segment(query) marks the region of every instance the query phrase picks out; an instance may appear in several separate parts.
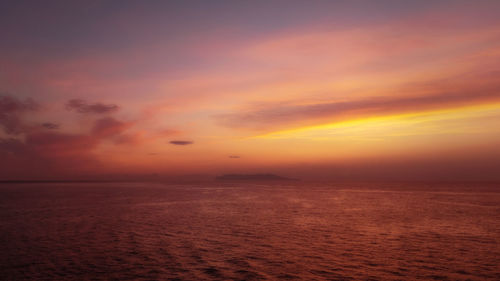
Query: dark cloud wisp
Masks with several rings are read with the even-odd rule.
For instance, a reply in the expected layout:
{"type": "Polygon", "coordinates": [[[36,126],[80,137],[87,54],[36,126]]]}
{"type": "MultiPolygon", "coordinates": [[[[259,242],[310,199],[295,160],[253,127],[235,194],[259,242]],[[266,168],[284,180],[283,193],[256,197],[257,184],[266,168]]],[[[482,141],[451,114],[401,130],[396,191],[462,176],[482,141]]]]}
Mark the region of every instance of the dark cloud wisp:
{"type": "Polygon", "coordinates": [[[179,140],[173,140],[168,143],[175,145],[179,145],[183,146],[185,145],[189,145],[193,144],[193,141],[179,140]]]}
{"type": "Polygon", "coordinates": [[[87,101],[80,99],[70,99],[66,104],[66,108],[69,110],[73,110],[79,113],[86,114],[102,114],[111,113],[115,112],[119,110],[119,106],[114,104],[92,103],[88,103],[87,101]]]}
{"type": "Polygon", "coordinates": [[[41,126],[46,129],[52,129],[50,130],[59,129],[60,127],[60,125],[55,123],[47,122],[43,123],[42,122],[41,126]]]}

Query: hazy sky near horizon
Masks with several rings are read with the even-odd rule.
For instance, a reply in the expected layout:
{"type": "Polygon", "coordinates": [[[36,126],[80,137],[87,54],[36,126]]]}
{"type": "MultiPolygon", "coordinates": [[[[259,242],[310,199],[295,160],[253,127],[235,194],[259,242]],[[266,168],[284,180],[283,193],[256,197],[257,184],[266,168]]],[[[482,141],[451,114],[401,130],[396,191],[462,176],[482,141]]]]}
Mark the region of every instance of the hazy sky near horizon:
{"type": "Polygon", "coordinates": [[[500,1],[10,1],[0,2],[0,179],[66,177],[112,173],[213,174],[236,172],[274,172],[303,178],[384,179],[500,180],[500,1]]]}

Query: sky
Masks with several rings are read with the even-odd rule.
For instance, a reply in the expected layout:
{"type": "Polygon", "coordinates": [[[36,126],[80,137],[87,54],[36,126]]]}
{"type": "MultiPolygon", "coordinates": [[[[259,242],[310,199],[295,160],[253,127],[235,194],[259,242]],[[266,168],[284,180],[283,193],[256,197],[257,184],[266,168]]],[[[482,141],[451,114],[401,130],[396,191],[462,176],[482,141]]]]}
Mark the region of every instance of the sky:
{"type": "Polygon", "coordinates": [[[231,173],[272,173],[304,179],[360,180],[445,180],[500,181],[500,1],[93,1],[5,1],[0,3],[0,179],[65,179],[111,175],[217,175],[231,173]]]}

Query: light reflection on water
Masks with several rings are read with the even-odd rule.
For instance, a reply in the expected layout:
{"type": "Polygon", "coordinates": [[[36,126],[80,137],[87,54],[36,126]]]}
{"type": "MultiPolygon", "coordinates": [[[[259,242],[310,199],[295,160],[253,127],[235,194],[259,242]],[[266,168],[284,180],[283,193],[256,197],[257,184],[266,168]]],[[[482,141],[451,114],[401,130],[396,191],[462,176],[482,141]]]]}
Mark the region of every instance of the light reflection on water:
{"type": "Polygon", "coordinates": [[[205,184],[177,185],[143,183],[73,184],[0,184],[0,280],[43,279],[190,280],[241,280],[282,279],[324,280],[366,279],[383,280],[398,279],[500,280],[499,258],[500,252],[500,186],[492,184],[433,184],[289,183],[283,184],[221,183],[214,182],[205,184]]]}

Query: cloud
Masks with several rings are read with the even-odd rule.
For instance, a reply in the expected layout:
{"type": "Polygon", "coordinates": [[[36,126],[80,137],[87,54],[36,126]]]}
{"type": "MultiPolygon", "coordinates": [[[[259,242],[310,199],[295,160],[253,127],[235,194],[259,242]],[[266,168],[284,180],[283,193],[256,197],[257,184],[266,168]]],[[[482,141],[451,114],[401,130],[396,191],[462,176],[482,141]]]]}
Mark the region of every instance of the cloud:
{"type": "Polygon", "coordinates": [[[13,138],[0,138],[0,155],[4,156],[9,155],[19,156],[23,153],[24,143],[17,139],[13,138]]]}
{"type": "Polygon", "coordinates": [[[30,99],[21,100],[17,98],[5,95],[0,96],[0,127],[3,128],[4,132],[8,134],[14,135],[22,133],[27,129],[27,126],[23,123],[22,118],[22,114],[28,112],[32,112],[36,111],[40,108],[37,103],[30,99]]]}
{"type": "Polygon", "coordinates": [[[170,144],[177,145],[190,145],[194,143],[192,141],[180,140],[173,140],[169,142],[170,144]]]}
{"type": "Polygon", "coordinates": [[[477,89],[477,92],[468,92],[440,93],[423,96],[410,96],[372,97],[356,100],[342,101],[308,104],[304,105],[284,104],[277,105],[273,104],[245,112],[232,113],[215,116],[219,124],[228,127],[269,131],[279,129],[321,124],[353,119],[405,113],[439,109],[483,103],[489,101],[500,101],[500,86],[489,89],[477,89]]]}
{"type": "Polygon", "coordinates": [[[231,156],[227,156],[232,159],[238,159],[242,157],[235,155],[229,155],[231,156]]]}
{"type": "Polygon", "coordinates": [[[131,133],[123,134],[116,136],[113,140],[115,144],[122,145],[137,145],[143,143],[144,139],[143,133],[139,132],[134,132],[136,133],[131,133]]]}
{"type": "Polygon", "coordinates": [[[105,138],[118,135],[128,129],[132,124],[127,122],[123,122],[111,117],[106,117],[104,118],[98,119],[95,121],[91,131],[92,136],[100,138],[105,138]]]}
{"type": "Polygon", "coordinates": [[[71,173],[94,169],[98,166],[98,162],[92,152],[99,144],[99,140],[88,135],[74,134],[67,134],[58,132],[36,131],[26,133],[24,141],[16,138],[0,138],[0,167],[2,167],[0,174],[1,178],[21,178],[25,179],[31,177],[40,178],[44,178],[71,173]]]}
{"type": "Polygon", "coordinates": [[[44,128],[53,130],[55,129],[59,129],[61,125],[49,122],[46,122],[41,124],[41,126],[44,128]]]}
{"type": "MultiPolygon", "coordinates": [[[[109,140],[116,144],[133,143],[137,142],[138,136],[123,133],[135,123],[122,121],[111,117],[105,117],[94,120],[90,129],[84,133],[69,133],[58,131],[61,125],[50,122],[28,124],[21,118],[24,113],[38,111],[39,105],[31,100],[22,100],[7,96],[0,96],[0,126],[7,134],[14,135],[22,134],[22,137],[0,138],[0,165],[1,169],[0,176],[4,178],[13,177],[23,178],[30,177],[41,178],[74,173],[81,173],[86,171],[95,172],[101,162],[95,153],[97,147],[102,143],[109,140]]],[[[80,108],[82,112],[104,112],[101,108],[90,105],[88,109],[80,108]]]]}
{"type": "MultiPolygon", "coordinates": [[[[83,100],[72,100],[66,103],[66,109],[87,115],[82,122],[69,120],[61,131],[61,125],[46,118],[53,115],[45,113],[43,104],[30,100],[0,94],[0,178],[5,179],[10,178],[23,179],[30,178],[39,179],[55,177],[63,178],[67,176],[89,174],[103,171],[113,159],[103,155],[100,149],[103,144],[136,146],[155,139],[162,138],[179,134],[179,130],[167,129],[150,132],[146,130],[129,130],[143,119],[125,120],[106,114],[117,111],[119,106],[111,104],[89,103],[83,100]]],[[[174,140],[171,144],[180,145],[190,145],[192,141],[174,140]]],[[[105,149],[113,150],[110,146],[104,145],[105,149]]]]}
{"type": "Polygon", "coordinates": [[[115,112],[119,110],[119,106],[114,104],[110,104],[96,103],[90,104],[86,101],[81,99],[70,99],[66,104],[66,108],[69,110],[75,110],[76,112],[86,114],[86,113],[95,114],[102,114],[111,113],[115,112]]]}
{"type": "Polygon", "coordinates": [[[54,155],[72,155],[85,153],[90,151],[99,144],[99,139],[93,137],[88,135],[80,134],[71,134],[55,132],[36,132],[25,135],[25,144],[37,151],[41,155],[45,155],[49,156],[54,155]]]}

